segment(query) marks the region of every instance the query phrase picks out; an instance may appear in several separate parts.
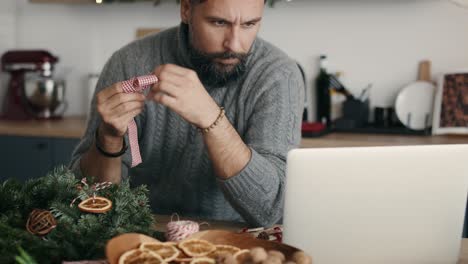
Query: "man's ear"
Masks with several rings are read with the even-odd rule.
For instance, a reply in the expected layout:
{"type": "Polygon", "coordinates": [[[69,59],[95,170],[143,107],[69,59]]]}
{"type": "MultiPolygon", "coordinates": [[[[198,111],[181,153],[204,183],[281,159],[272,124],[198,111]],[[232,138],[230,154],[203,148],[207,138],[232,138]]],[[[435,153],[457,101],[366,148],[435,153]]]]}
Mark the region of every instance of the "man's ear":
{"type": "Polygon", "coordinates": [[[190,20],[191,12],[191,5],[190,0],[181,0],[181,4],[180,2],[181,7],[180,9],[181,21],[186,24],[188,24],[190,20]]]}

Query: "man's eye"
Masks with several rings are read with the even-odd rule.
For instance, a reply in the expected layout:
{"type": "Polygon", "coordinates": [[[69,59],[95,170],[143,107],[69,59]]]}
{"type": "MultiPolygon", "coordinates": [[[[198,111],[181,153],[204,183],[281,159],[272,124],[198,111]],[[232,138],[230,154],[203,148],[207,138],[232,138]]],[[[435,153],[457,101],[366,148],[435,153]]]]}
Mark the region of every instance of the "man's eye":
{"type": "Polygon", "coordinates": [[[216,26],[222,26],[226,25],[226,22],[221,20],[215,20],[217,21],[212,21],[212,23],[216,26]]]}
{"type": "Polygon", "coordinates": [[[247,22],[249,23],[245,23],[244,26],[246,28],[250,28],[255,26],[256,24],[256,22],[247,22]]]}

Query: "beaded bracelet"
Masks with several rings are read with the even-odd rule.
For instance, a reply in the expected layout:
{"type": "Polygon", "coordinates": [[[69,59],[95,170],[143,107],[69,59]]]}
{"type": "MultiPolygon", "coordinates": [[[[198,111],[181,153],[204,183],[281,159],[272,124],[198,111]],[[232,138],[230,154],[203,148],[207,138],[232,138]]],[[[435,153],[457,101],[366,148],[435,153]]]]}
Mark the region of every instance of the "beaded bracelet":
{"type": "Polygon", "coordinates": [[[225,112],[224,107],[220,107],[220,112],[217,118],[209,127],[203,128],[198,128],[198,130],[204,134],[207,133],[216,126],[217,126],[220,121],[222,120],[225,115],[225,112]]]}

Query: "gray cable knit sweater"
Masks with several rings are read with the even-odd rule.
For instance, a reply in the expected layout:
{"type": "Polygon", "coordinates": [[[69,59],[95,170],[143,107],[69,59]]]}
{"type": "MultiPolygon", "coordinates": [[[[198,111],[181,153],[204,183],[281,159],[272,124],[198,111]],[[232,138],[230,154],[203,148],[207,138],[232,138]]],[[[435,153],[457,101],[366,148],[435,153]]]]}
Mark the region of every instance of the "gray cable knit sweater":
{"type": "MultiPolygon", "coordinates": [[[[247,60],[248,71],[242,78],[223,87],[204,87],[219,105],[225,107],[228,119],[252,151],[251,160],[239,174],[227,180],[220,180],[214,174],[202,137],[195,127],[167,108],[152,101],[147,101],[143,113],[136,117],[140,147],[143,163],[136,167],[130,169],[131,157],[129,149],[123,156],[122,169],[122,177],[130,177],[132,184],[146,184],[150,191],[150,201],[153,211],[160,214],[168,214],[177,213],[184,216],[194,216],[214,220],[245,221],[252,226],[269,226],[280,221],[282,217],[285,182],[286,155],[289,150],[298,146],[301,137],[300,130],[304,91],[303,81],[295,62],[278,49],[258,37],[252,48],[252,56],[247,60]]],[[[135,76],[149,74],[159,65],[170,63],[192,68],[187,50],[187,33],[184,27],[179,26],[131,43],[114,53],[104,67],[96,88],[99,91],[115,83],[135,76]]],[[[81,141],[73,153],[71,166],[78,174],[80,157],[92,145],[94,133],[100,122],[93,99],[87,129],[81,141]]]]}

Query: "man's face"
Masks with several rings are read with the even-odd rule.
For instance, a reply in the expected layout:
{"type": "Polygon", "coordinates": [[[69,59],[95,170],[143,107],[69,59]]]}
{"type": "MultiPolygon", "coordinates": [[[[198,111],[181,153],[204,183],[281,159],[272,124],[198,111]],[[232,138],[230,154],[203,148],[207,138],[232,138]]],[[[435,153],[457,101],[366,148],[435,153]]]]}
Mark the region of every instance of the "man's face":
{"type": "Polygon", "coordinates": [[[201,78],[216,83],[223,83],[242,74],[245,69],[245,63],[248,55],[259,29],[264,7],[264,0],[207,0],[197,4],[189,4],[190,0],[184,0],[181,9],[182,20],[189,25],[189,44],[191,51],[192,61],[201,78]]]}

